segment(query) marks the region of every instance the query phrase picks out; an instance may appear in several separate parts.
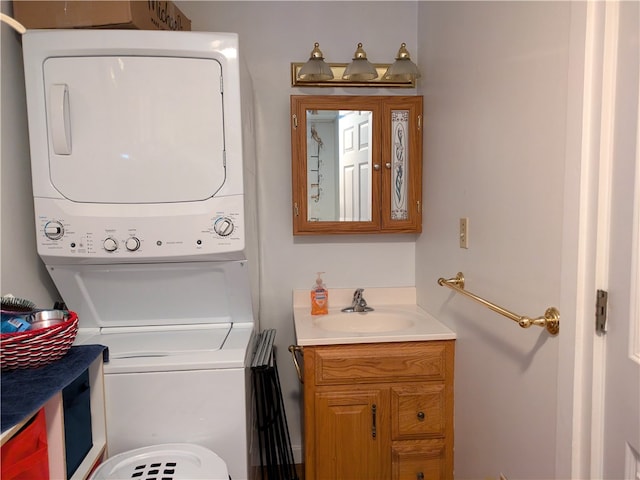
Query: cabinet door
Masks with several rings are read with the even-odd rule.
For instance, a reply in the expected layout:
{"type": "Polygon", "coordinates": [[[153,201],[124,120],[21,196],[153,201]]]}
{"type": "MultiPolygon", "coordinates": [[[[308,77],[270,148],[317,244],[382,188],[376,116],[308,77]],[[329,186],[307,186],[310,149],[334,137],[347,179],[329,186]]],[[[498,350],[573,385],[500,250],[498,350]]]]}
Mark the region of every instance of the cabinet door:
{"type": "Polygon", "coordinates": [[[386,480],[390,477],[391,459],[390,455],[389,400],[388,389],[369,388],[360,390],[319,392],[315,394],[315,480],[352,480],[357,479],[378,480],[386,480]]]}
{"type": "Polygon", "coordinates": [[[381,199],[382,231],[407,232],[421,232],[422,220],[422,137],[422,97],[415,97],[402,97],[386,99],[384,103],[382,129],[382,169],[383,173],[381,199]]]}

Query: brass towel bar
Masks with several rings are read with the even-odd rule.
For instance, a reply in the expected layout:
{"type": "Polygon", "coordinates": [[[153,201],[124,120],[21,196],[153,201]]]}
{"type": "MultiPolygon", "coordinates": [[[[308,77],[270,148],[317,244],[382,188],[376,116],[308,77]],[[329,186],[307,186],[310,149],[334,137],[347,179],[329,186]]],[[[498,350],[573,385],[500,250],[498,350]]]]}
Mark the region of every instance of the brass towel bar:
{"type": "Polygon", "coordinates": [[[449,279],[439,278],[438,284],[449,288],[457,292],[465,295],[494,311],[518,323],[523,328],[528,328],[532,325],[545,327],[548,332],[553,335],[557,335],[559,331],[560,312],[554,307],[551,307],[546,310],[544,315],[533,319],[525,316],[518,315],[504,308],[494,304],[464,289],[465,284],[464,275],[460,272],[454,277],[449,279]]]}

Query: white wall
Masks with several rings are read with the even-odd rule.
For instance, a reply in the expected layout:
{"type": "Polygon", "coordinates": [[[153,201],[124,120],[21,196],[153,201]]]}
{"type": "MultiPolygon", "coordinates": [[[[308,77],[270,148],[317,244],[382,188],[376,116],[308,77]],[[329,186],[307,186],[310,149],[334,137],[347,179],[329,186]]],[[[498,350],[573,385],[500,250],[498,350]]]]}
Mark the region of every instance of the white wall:
{"type": "MultiPolygon", "coordinates": [[[[42,263],[36,253],[36,248],[29,148],[28,142],[27,117],[20,35],[3,23],[0,28],[1,36],[1,140],[1,224],[0,295],[10,294],[32,300],[39,306],[49,307],[60,298],[42,263]]],[[[3,13],[12,14],[11,1],[2,1],[0,5],[3,13]]]]}
{"type": "Polygon", "coordinates": [[[539,316],[550,306],[559,306],[560,294],[566,125],[568,92],[570,5],[562,2],[421,2],[419,22],[419,58],[424,77],[420,87],[425,96],[425,173],[424,180],[425,228],[416,245],[416,280],[419,302],[457,332],[455,398],[455,478],[495,478],[502,472],[509,478],[555,478],[556,418],[559,340],[536,326],[524,331],[516,323],[436,283],[438,277],[451,277],[461,270],[465,276],[467,289],[522,315],[539,316]],[[469,217],[469,250],[458,248],[458,218],[469,217]]]}

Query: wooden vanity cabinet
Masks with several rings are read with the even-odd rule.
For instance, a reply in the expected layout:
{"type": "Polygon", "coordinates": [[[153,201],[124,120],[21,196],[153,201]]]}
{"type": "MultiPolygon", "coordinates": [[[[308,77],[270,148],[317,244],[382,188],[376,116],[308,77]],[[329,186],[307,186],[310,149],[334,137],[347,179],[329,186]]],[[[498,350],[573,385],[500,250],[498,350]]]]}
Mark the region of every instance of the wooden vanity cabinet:
{"type": "Polygon", "coordinates": [[[453,388],[454,340],[438,341],[312,346],[304,346],[304,434],[305,480],[440,480],[453,478],[453,388]]]}

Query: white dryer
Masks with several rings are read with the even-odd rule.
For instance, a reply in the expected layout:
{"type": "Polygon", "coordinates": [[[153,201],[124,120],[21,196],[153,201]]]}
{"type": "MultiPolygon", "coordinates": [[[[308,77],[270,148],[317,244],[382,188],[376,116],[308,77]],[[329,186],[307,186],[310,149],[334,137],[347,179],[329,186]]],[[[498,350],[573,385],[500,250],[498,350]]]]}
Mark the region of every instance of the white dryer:
{"type": "Polygon", "coordinates": [[[250,88],[240,60],[238,36],[225,33],[105,30],[35,30],[23,35],[24,59],[38,252],[69,309],[77,311],[81,327],[76,342],[108,345],[110,360],[104,365],[108,455],[155,444],[194,443],[212,450],[226,462],[233,480],[249,478],[252,434],[250,363],[257,326],[253,316],[257,313],[257,238],[253,187],[255,180],[250,88]]]}

